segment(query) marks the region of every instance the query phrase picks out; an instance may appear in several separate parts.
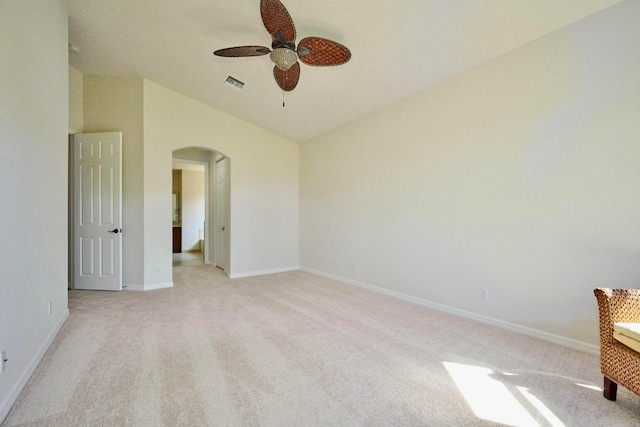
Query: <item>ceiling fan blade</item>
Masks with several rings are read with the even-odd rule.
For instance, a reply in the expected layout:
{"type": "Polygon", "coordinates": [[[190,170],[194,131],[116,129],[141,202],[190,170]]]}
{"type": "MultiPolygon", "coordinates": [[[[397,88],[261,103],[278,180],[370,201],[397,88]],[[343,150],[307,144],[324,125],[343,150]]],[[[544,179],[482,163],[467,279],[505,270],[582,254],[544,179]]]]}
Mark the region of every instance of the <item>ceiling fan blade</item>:
{"type": "Polygon", "coordinates": [[[297,86],[300,75],[300,67],[299,62],[294,63],[288,70],[284,71],[281,70],[275,66],[273,71],[274,77],[279,87],[284,91],[291,91],[297,86]]]}
{"type": "Polygon", "coordinates": [[[298,48],[308,49],[309,53],[298,58],[307,65],[316,66],[332,66],[344,64],[349,61],[351,57],[351,53],[348,48],[339,43],[326,39],[318,37],[307,37],[300,41],[298,48]]]}
{"type": "Polygon", "coordinates": [[[272,51],[269,48],[261,46],[241,46],[237,47],[232,47],[218,50],[214,51],[214,55],[224,57],[239,57],[260,56],[268,54],[272,51]]]}
{"type": "Polygon", "coordinates": [[[265,27],[275,41],[278,30],[282,31],[287,41],[295,41],[296,35],[295,27],[292,19],[284,5],[278,0],[261,0],[260,5],[262,19],[265,27]]]}

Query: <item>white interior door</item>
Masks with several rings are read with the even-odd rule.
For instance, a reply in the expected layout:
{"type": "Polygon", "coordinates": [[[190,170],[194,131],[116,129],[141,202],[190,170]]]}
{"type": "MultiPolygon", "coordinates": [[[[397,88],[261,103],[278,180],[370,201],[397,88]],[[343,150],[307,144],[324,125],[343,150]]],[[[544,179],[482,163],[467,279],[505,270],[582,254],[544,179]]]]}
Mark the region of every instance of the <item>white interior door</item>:
{"type": "Polygon", "coordinates": [[[224,158],[216,162],[216,235],[215,233],[216,247],[215,255],[216,261],[216,266],[222,268],[226,271],[228,269],[227,262],[227,201],[227,159],[224,158]]]}
{"type": "Polygon", "coordinates": [[[121,222],[122,212],[121,145],[122,135],[121,132],[78,134],[74,135],[74,221],[74,289],[109,290],[122,290],[122,227],[121,222]]]}

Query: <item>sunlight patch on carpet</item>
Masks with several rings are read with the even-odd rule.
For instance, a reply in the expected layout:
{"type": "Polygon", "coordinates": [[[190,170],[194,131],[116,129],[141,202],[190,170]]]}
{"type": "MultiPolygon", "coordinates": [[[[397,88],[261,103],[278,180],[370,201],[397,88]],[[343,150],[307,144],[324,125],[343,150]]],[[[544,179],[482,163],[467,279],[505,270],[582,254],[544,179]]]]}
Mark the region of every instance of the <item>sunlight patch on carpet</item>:
{"type": "Polygon", "coordinates": [[[517,389],[536,409],[553,427],[566,427],[564,423],[541,401],[535,396],[525,387],[517,387],[517,389]]]}
{"type": "Polygon", "coordinates": [[[603,392],[603,389],[599,387],[592,385],[580,383],[574,383],[578,386],[596,391],[603,392]]]}
{"type": "Polygon", "coordinates": [[[538,423],[505,385],[490,376],[495,372],[488,368],[449,362],[443,362],[446,369],[474,413],[478,418],[511,426],[526,427],[540,427],[538,423]]]}

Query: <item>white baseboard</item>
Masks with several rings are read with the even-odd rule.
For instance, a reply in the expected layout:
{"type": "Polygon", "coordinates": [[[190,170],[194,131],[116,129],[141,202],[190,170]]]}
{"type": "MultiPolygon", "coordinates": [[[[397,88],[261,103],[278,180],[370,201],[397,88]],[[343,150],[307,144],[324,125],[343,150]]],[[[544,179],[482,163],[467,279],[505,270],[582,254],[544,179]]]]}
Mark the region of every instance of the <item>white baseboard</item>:
{"type": "Polygon", "coordinates": [[[371,290],[380,293],[424,306],[430,308],[462,317],[475,321],[543,340],[549,342],[586,353],[595,355],[599,355],[599,346],[572,339],[516,324],[497,319],[445,305],[382,288],[309,268],[301,267],[300,270],[313,274],[325,277],[348,284],[371,290]]]}
{"type": "Polygon", "coordinates": [[[296,271],[301,268],[297,266],[291,266],[293,267],[288,267],[273,269],[257,271],[241,273],[236,273],[228,274],[228,277],[232,279],[237,278],[241,278],[257,276],[271,274],[286,272],[292,271],[296,271]]]}
{"type": "Polygon", "coordinates": [[[128,284],[123,286],[123,290],[136,291],[147,291],[161,289],[170,288],[174,287],[173,282],[165,282],[167,283],[162,283],[142,285],[136,285],[128,284]]]}
{"type": "Polygon", "coordinates": [[[19,395],[36,369],[57,334],[69,316],[69,310],[66,309],[58,324],[54,327],[32,358],[18,379],[9,392],[0,402],[0,424],[2,423],[8,414],[19,395]]]}

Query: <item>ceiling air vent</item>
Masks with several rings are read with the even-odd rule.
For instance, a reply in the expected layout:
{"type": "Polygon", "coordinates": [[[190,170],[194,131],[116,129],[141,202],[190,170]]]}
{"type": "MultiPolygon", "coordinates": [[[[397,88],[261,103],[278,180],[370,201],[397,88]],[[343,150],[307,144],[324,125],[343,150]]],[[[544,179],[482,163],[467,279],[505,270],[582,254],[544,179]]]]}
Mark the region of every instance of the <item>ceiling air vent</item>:
{"type": "Polygon", "coordinates": [[[241,81],[229,75],[225,78],[225,83],[236,88],[236,89],[241,90],[245,84],[241,81]]]}

